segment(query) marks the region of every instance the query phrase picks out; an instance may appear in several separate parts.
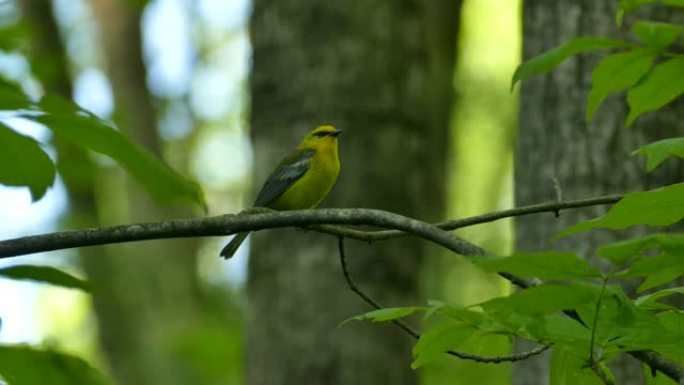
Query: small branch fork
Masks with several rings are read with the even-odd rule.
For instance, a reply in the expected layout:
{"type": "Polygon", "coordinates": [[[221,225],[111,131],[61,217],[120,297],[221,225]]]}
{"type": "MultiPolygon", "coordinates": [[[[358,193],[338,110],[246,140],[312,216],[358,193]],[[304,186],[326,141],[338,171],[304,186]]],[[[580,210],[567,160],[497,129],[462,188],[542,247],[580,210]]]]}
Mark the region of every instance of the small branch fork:
{"type": "MultiPolygon", "coordinates": [[[[468,353],[450,350],[446,351],[445,353],[456,357],[483,363],[490,363],[513,362],[526,359],[532,356],[542,353],[551,347],[551,345],[543,345],[529,351],[509,355],[499,356],[479,356],[468,353]]],[[[385,308],[358,287],[353,280],[347,268],[346,261],[346,257],[343,236],[338,236],[338,245],[340,261],[344,277],[350,289],[375,309],[382,309],[385,308]]],[[[415,339],[419,339],[420,335],[417,331],[408,325],[402,319],[395,319],[390,321],[410,335],[415,339]]]]}
{"type": "MultiPolygon", "coordinates": [[[[262,208],[248,210],[249,214],[231,215],[143,223],[42,234],[0,241],[0,259],[40,252],[88,246],[157,239],[210,236],[223,236],[236,233],[282,227],[306,227],[320,232],[368,242],[411,235],[420,237],[464,256],[493,256],[482,248],[450,234],[446,231],[505,218],[544,212],[555,212],[567,209],[616,203],[622,198],[620,194],[574,201],[554,202],[527,206],[459,220],[440,223],[435,225],[386,211],[369,209],[326,209],[277,212],[262,208]],[[363,231],[338,225],[369,226],[393,230],[373,231],[363,231]]],[[[660,371],[676,382],[684,379],[684,368],[652,351],[642,350],[627,353],[647,364],[653,372],[660,371]]],[[[500,272],[502,277],[523,289],[539,283],[500,272]]]]}

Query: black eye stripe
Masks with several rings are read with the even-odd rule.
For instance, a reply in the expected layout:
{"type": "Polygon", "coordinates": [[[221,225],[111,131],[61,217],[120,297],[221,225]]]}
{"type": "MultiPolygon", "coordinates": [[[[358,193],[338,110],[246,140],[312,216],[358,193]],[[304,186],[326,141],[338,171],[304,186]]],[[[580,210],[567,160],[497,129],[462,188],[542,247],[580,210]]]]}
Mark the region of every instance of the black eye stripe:
{"type": "Polygon", "coordinates": [[[327,132],[323,131],[321,132],[317,132],[312,135],[320,137],[326,136],[330,134],[330,132],[327,132]]]}

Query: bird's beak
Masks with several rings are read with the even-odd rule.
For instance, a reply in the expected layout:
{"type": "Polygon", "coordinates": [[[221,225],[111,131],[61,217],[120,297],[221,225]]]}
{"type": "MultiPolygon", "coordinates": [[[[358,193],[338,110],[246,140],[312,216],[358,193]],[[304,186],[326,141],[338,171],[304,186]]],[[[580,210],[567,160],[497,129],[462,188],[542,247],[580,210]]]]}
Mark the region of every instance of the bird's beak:
{"type": "Polygon", "coordinates": [[[344,130],[338,129],[337,129],[331,133],[330,132],[330,136],[335,137],[336,137],[344,130]]]}

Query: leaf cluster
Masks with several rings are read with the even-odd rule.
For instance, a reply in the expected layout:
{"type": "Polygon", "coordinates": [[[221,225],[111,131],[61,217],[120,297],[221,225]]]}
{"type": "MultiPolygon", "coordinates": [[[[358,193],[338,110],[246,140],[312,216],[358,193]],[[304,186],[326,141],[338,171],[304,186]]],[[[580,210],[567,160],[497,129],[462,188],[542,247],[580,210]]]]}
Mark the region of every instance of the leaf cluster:
{"type": "MultiPolygon", "coordinates": [[[[175,171],[163,162],[147,151],[136,145],[112,124],[83,109],[72,102],[55,95],[47,95],[36,102],[32,101],[18,86],[7,81],[0,80],[0,111],[5,110],[10,112],[3,116],[5,121],[11,118],[21,118],[44,125],[56,136],[75,145],[111,158],[123,168],[157,200],[163,203],[193,203],[205,206],[203,194],[199,185],[175,171]]],[[[25,186],[29,188],[34,201],[41,199],[49,187],[54,184],[58,168],[45,150],[49,143],[40,143],[34,139],[18,132],[0,118],[0,163],[6,166],[0,168],[0,184],[12,186],[25,186]]]]}
{"type": "MultiPolygon", "coordinates": [[[[432,301],[429,305],[376,310],[353,318],[358,320],[369,319],[375,322],[390,321],[421,312],[428,325],[413,349],[414,369],[436,359],[445,352],[478,345],[477,341],[497,335],[523,339],[552,346],[550,384],[590,384],[615,383],[607,364],[623,352],[651,351],[680,365],[684,365],[684,309],[674,304],[683,302],[684,288],[675,284],[675,280],[684,276],[684,234],[661,232],[600,246],[595,250],[601,267],[593,266],[577,253],[552,251],[533,253],[518,252],[506,257],[478,257],[470,260],[485,271],[532,279],[537,283],[506,296],[465,307],[432,301]],[[635,280],[640,281],[635,293],[624,292],[635,280]]],[[[586,122],[593,120],[603,101],[611,95],[625,92],[629,111],[624,124],[629,127],[643,114],[663,108],[684,93],[684,58],[682,43],[683,25],[645,20],[636,20],[630,28],[630,38],[579,37],[521,63],[513,75],[512,85],[531,76],[546,73],[573,56],[589,52],[607,52],[593,70],[591,90],[587,98],[586,122]]],[[[620,230],[639,225],[662,227],[679,223],[684,216],[684,182],[652,190],[627,194],[603,216],[579,223],[560,232],[557,238],[595,229],[620,230]]],[[[670,157],[684,159],[684,138],[669,138],[642,146],[633,153],[647,158],[646,169],[651,172],[670,157]]],[[[625,14],[645,5],[657,3],[684,8],[684,0],[622,0],[615,19],[621,25],[625,14]]],[[[651,377],[650,368],[645,367],[647,378],[651,377]]]]}

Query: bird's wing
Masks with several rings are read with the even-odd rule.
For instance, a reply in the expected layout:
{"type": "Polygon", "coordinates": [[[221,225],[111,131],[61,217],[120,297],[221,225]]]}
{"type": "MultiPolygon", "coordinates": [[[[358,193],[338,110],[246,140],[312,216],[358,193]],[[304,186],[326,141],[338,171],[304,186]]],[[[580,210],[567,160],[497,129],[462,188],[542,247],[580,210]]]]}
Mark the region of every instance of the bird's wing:
{"type": "Polygon", "coordinates": [[[315,153],[313,149],[297,150],[291,153],[282,160],[273,172],[267,179],[260,191],[257,197],[254,205],[261,207],[266,206],[277,198],[299,179],[305,174],[315,153]]]}

